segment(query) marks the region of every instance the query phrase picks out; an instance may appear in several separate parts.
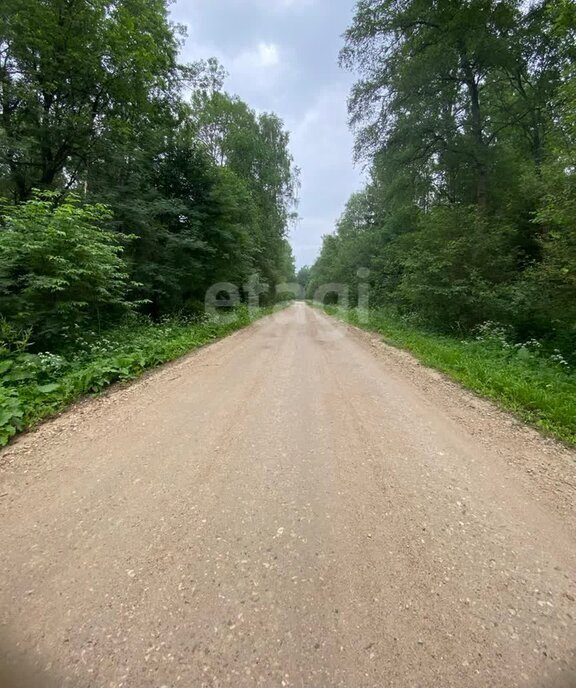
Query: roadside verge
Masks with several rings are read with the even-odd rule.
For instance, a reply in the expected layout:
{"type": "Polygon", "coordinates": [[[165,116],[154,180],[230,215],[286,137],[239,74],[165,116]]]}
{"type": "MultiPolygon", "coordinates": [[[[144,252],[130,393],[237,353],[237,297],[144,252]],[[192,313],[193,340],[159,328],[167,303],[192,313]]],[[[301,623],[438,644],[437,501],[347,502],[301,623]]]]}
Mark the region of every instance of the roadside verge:
{"type": "Polygon", "coordinates": [[[576,445],[576,374],[566,366],[538,355],[527,346],[506,346],[495,338],[477,339],[458,339],[416,329],[379,311],[358,313],[356,309],[346,310],[314,303],[313,306],[348,324],[380,335],[386,344],[408,351],[422,364],[440,371],[480,396],[496,401],[501,407],[513,413],[521,420],[570,445],[576,445]]]}
{"type": "Polygon", "coordinates": [[[86,344],[85,350],[75,351],[70,356],[47,353],[34,354],[22,353],[0,360],[0,446],[4,446],[16,435],[35,426],[40,422],[61,412],[84,396],[102,392],[115,383],[134,380],[142,376],[146,371],[176,359],[250,325],[253,321],[273,313],[279,306],[249,310],[245,307],[238,308],[233,314],[217,319],[193,322],[175,319],[158,323],[144,322],[115,329],[86,344]]]}

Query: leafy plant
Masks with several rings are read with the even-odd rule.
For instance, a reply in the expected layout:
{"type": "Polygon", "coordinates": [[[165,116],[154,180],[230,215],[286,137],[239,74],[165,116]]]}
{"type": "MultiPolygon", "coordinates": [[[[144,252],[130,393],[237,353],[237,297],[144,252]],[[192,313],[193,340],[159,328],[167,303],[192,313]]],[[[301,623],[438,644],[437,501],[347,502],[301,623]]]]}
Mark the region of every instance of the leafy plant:
{"type": "Polygon", "coordinates": [[[107,229],[106,224],[111,218],[110,210],[101,205],[82,204],[77,196],[71,195],[62,203],[56,204],[56,195],[44,193],[23,204],[6,209],[0,230],[0,309],[5,320],[13,330],[21,331],[26,327],[30,328],[36,346],[71,336],[88,322],[101,323],[131,308],[126,296],[129,285],[127,268],[121,256],[122,247],[118,236],[107,229]]]}
{"type": "Polygon", "coordinates": [[[523,420],[568,443],[576,444],[576,375],[570,367],[547,353],[537,341],[510,344],[505,337],[510,332],[492,323],[478,329],[479,333],[475,338],[458,339],[408,324],[396,315],[384,310],[370,310],[368,322],[359,319],[356,309],[344,310],[325,307],[329,314],[366,329],[379,332],[387,343],[410,351],[424,364],[442,371],[474,392],[494,400],[523,420]]]}
{"type": "Polygon", "coordinates": [[[43,418],[61,410],[74,400],[84,395],[100,393],[112,384],[137,378],[146,370],[177,358],[198,347],[211,342],[249,324],[254,316],[261,317],[271,310],[262,308],[257,314],[250,313],[246,307],[239,307],[232,318],[207,320],[165,319],[159,324],[144,318],[130,317],[126,323],[105,332],[100,338],[106,344],[99,346],[96,333],[91,338],[90,345],[78,350],[71,349],[68,357],[48,353],[32,354],[20,351],[0,359],[0,446],[4,445],[17,433],[33,425],[43,418]]]}

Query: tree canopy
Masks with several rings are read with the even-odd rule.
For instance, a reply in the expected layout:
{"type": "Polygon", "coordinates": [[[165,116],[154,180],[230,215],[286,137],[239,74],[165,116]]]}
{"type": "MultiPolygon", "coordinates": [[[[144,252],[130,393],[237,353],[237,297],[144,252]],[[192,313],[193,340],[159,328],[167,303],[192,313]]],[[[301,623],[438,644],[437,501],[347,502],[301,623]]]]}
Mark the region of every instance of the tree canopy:
{"type": "MultiPolygon", "coordinates": [[[[28,288],[37,277],[27,261],[33,254],[45,265],[75,260],[74,242],[87,242],[86,255],[107,255],[108,262],[121,261],[126,286],[121,297],[156,318],[173,312],[199,312],[206,288],[217,282],[245,283],[252,275],[270,287],[294,276],[293,258],[286,237],[296,204],[298,173],[289,150],[289,136],[279,118],[271,113],[256,114],[248,105],[225,91],[226,72],[213,58],[184,66],[177,61],[183,29],[170,23],[165,0],[50,0],[31,4],[22,0],[5,0],[0,11],[0,194],[7,202],[0,229],[0,297],[3,317],[26,317],[41,337],[58,326],[58,307],[53,312],[55,320],[47,330],[42,310],[28,288]],[[66,227],[67,239],[56,243],[59,226],[66,227]],[[65,223],[77,222],[76,235],[65,223]],[[115,240],[124,250],[115,254],[115,240]]],[[[106,268],[86,259],[85,290],[99,282],[106,268]]],[[[69,299],[54,281],[42,284],[56,304],[69,299]]],[[[112,318],[121,311],[110,303],[99,308],[99,318],[112,318]]],[[[109,294],[115,293],[113,271],[110,267],[109,294]]]]}
{"type": "Polygon", "coordinates": [[[311,287],[322,282],[343,282],[356,285],[358,267],[370,268],[373,304],[383,305],[444,331],[469,331],[489,319],[513,327],[519,336],[538,336],[561,342],[570,350],[576,342],[575,224],[576,192],[575,102],[576,10],[568,0],[447,0],[431,3],[424,0],[359,0],[341,55],[342,64],[359,74],[349,102],[351,123],[356,133],[356,156],[369,170],[369,182],[365,190],[351,199],[335,231],[325,238],[321,256],[312,270],[311,287]]]}

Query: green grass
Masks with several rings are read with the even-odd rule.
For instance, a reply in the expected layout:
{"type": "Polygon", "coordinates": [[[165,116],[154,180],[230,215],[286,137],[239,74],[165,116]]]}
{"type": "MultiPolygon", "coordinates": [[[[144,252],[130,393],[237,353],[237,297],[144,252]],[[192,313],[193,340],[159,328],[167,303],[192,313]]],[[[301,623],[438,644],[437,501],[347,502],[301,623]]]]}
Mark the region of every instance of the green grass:
{"type": "Polygon", "coordinates": [[[353,309],[346,311],[326,306],[327,313],[349,323],[381,334],[386,343],[409,351],[425,365],[439,370],[469,389],[498,403],[524,421],[560,440],[572,445],[576,445],[576,373],[562,362],[542,353],[537,343],[510,345],[498,336],[463,340],[422,330],[382,311],[371,311],[366,321],[359,322],[358,313],[353,309]]]}
{"type": "MultiPolygon", "coordinates": [[[[245,306],[235,310],[235,319],[230,323],[231,318],[209,321],[189,321],[174,319],[155,324],[145,319],[136,320],[99,335],[92,333],[76,338],[64,353],[57,355],[50,353],[33,354],[25,352],[6,353],[0,356],[0,446],[4,446],[18,433],[35,425],[40,421],[59,412],[84,395],[99,393],[115,382],[131,380],[140,377],[146,370],[175,359],[189,352],[246,326],[254,319],[245,306]]],[[[272,308],[257,310],[256,318],[272,313],[272,308]]]]}

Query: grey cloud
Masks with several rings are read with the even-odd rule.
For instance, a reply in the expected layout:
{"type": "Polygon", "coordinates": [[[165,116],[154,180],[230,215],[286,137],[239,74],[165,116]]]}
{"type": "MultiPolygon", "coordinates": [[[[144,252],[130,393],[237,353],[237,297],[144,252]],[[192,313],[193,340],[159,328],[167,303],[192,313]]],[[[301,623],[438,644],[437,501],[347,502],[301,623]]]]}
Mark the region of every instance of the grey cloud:
{"type": "Polygon", "coordinates": [[[338,67],[337,58],[342,42],[341,35],[351,20],[354,0],[197,0],[193,3],[177,0],[172,7],[172,20],[187,24],[189,36],[183,49],[183,59],[188,60],[216,56],[230,74],[226,89],[238,95],[259,111],[276,111],[291,132],[291,150],[302,172],[299,214],[301,219],[290,234],[298,265],[313,262],[321,245],[321,236],[333,230],[335,221],[340,214],[349,195],[362,185],[361,173],[352,166],[352,137],[347,126],[346,100],[353,78],[338,67]]]}

